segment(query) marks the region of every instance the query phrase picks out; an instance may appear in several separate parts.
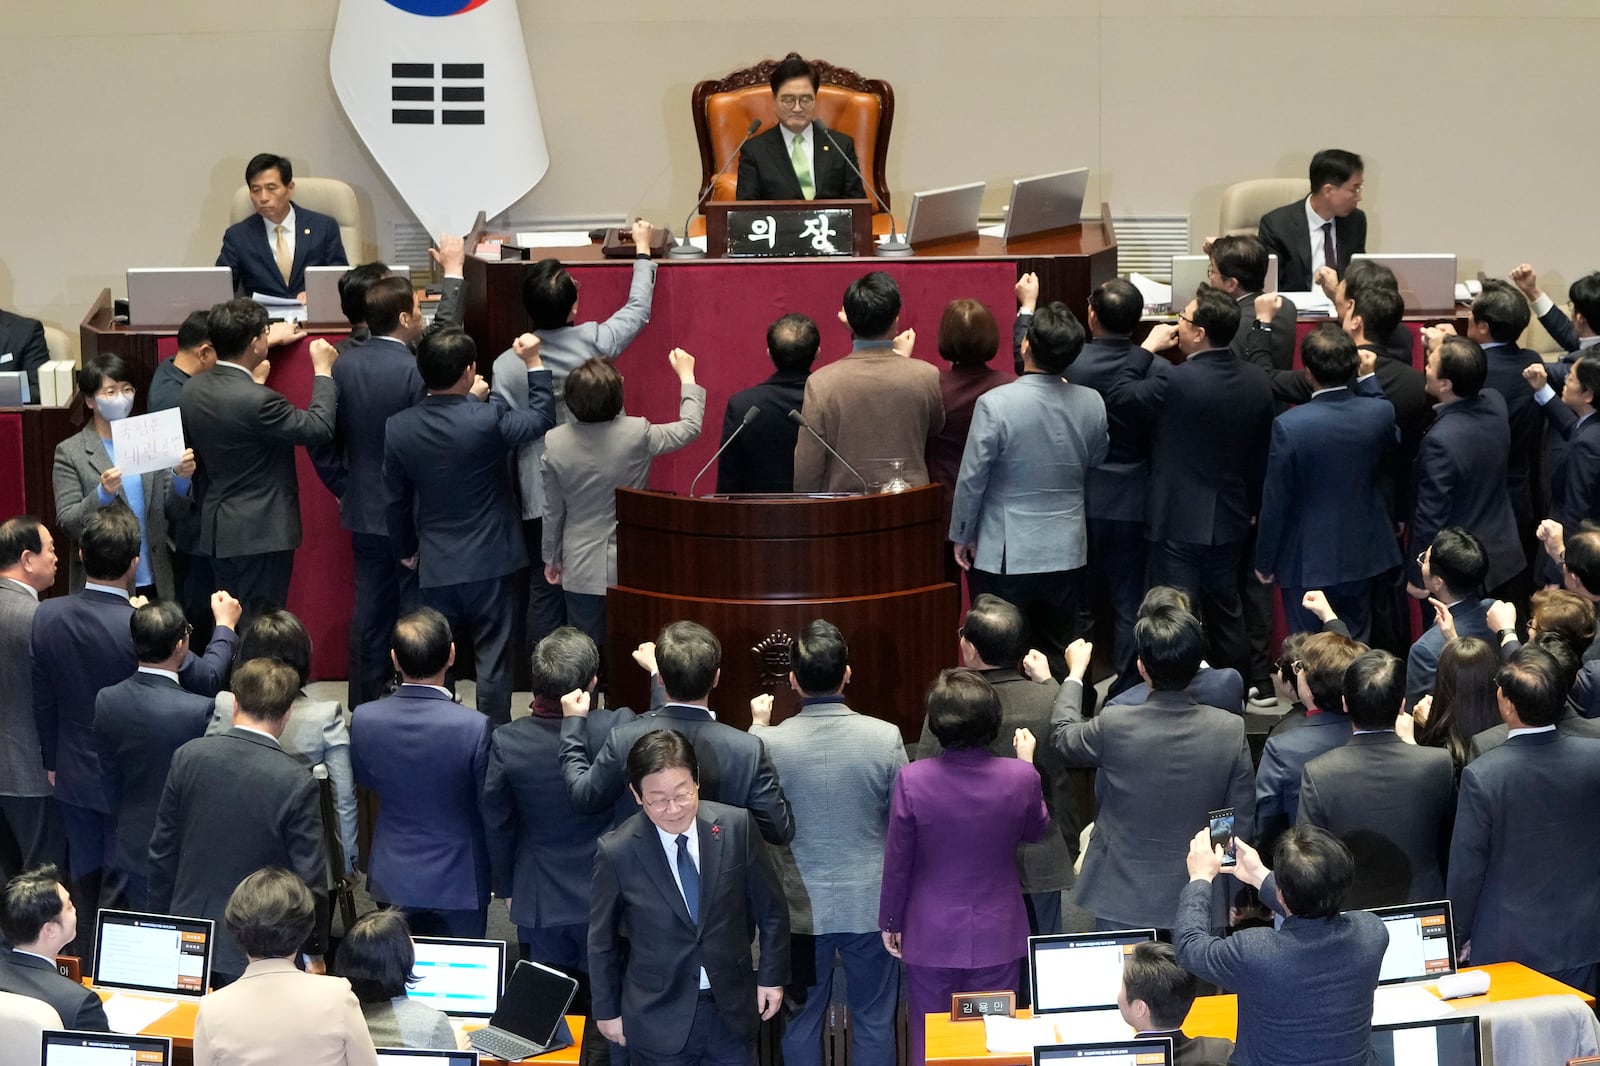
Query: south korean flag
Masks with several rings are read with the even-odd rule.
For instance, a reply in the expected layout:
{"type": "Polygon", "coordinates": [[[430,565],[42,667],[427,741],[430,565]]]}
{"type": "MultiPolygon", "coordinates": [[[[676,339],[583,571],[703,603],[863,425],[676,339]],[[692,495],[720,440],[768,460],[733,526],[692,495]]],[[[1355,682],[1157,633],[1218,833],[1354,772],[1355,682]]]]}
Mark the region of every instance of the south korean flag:
{"type": "Polygon", "coordinates": [[[549,164],[527,53],[515,0],[341,0],[330,53],[330,71],[336,93],[356,131],[409,208],[432,234],[467,232],[480,209],[492,217],[520,199],[541,180],[549,164]]]}

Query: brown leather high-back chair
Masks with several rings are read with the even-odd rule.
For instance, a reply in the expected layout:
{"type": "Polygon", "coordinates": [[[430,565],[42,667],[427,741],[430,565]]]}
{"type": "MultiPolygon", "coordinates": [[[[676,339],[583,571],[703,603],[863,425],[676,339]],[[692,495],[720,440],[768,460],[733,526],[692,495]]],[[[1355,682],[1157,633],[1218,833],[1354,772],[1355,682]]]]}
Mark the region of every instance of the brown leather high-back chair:
{"type": "MultiPolygon", "coordinates": [[[[886,177],[887,152],[894,112],[893,89],[881,79],[868,79],[851,70],[813,59],[811,63],[821,78],[814,115],[828,127],[852,138],[863,174],[883,205],[890,201],[886,177]]],[[[720,79],[701,81],[694,87],[691,103],[702,165],[701,189],[735,151],[752,119],[760,119],[763,130],[776,124],[776,110],[769,79],[780,60],[766,60],[753,67],[735,71],[720,79]]],[[[718,180],[710,200],[733,201],[737,191],[737,162],[718,180]]]]}

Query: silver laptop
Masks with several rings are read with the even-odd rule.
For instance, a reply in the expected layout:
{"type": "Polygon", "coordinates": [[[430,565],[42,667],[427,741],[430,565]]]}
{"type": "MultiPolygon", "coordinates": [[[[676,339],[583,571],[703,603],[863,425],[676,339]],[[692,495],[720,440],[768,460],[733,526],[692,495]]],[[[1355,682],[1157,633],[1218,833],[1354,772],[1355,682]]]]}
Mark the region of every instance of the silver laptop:
{"type": "Polygon", "coordinates": [[[1375,1063],[1399,1066],[1483,1066],[1479,1017],[1475,1015],[1453,1015],[1447,1017],[1372,1026],[1371,1041],[1375,1063]]]}
{"type": "Polygon", "coordinates": [[[906,241],[913,247],[943,240],[976,235],[982,200],[986,187],[982,181],[969,184],[914,193],[906,230],[906,241]]]}
{"type": "Polygon", "coordinates": [[[1454,307],[1457,266],[1457,255],[1442,254],[1388,254],[1378,255],[1360,254],[1352,256],[1352,263],[1358,260],[1370,260],[1388,267],[1395,275],[1403,302],[1407,309],[1446,309],[1454,307]]]}
{"type": "MultiPolygon", "coordinates": [[[[1175,312],[1181,311],[1195,296],[1201,283],[1207,282],[1207,273],[1210,257],[1205,255],[1186,255],[1172,257],[1171,280],[1172,294],[1171,309],[1175,312]]],[[[1278,256],[1269,253],[1267,269],[1263,291],[1270,293],[1278,291],[1278,256]]]]}
{"type": "Polygon", "coordinates": [[[212,306],[230,299],[234,296],[232,273],[228,267],[197,267],[193,268],[131,268],[127,270],[130,325],[138,328],[179,326],[189,314],[197,310],[209,310],[212,306]]]}
{"type": "MultiPolygon", "coordinates": [[[[341,279],[351,268],[343,266],[312,266],[305,269],[307,321],[314,324],[330,324],[346,322],[338,288],[341,279]]],[[[402,265],[390,268],[390,276],[397,276],[411,280],[410,268],[402,265]]]]}
{"type": "Polygon", "coordinates": [[[1388,942],[1380,968],[1379,984],[1383,985],[1432,980],[1455,973],[1457,953],[1451,905],[1448,899],[1430,902],[1375,908],[1370,911],[1383,921],[1388,935],[1388,942]]]}
{"type": "Polygon", "coordinates": [[[214,946],[214,925],[213,920],[103,909],[99,911],[94,958],[93,983],[98,988],[157,994],[163,998],[199,999],[209,988],[214,946]]]}
{"type": "Polygon", "coordinates": [[[408,998],[430,1006],[452,1017],[486,1019],[493,1015],[499,1003],[505,966],[506,943],[494,940],[423,937],[413,937],[415,982],[407,991],[408,998]]]}
{"type": "Polygon", "coordinates": [[[1009,240],[1080,224],[1089,171],[1085,168],[1069,170],[1013,180],[1002,238],[1009,240]]]}

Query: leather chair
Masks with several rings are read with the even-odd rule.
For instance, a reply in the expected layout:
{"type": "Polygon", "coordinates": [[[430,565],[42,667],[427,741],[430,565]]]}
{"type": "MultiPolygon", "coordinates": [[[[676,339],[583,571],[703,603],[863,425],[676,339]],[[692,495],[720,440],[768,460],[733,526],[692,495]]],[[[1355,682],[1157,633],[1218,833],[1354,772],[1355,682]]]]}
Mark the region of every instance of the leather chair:
{"type": "MultiPolygon", "coordinates": [[[[810,60],[821,79],[814,116],[831,129],[852,137],[861,171],[883,205],[891,203],[885,172],[894,112],[893,88],[883,80],[865,78],[857,72],[818,60],[810,60]]],[[[753,118],[761,120],[763,130],[777,124],[776,109],[769,80],[779,60],[766,60],[756,66],[732,72],[723,78],[701,81],[693,89],[691,104],[702,166],[701,190],[733,153],[753,118]]],[[[729,201],[736,199],[737,162],[718,179],[710,200],[729,201]]]]}
{"type": "MultiPolygon", "coordinates": [[[[370,261],[375,257],[373,236],[363,228],[358,200],[354,190],[348,183],[334,179],[306,177],[295,179],[293,201],[300,206],[333,217],[339,225],[341,237],[347,259],[352,265],[370,261]]],[[[255,214],[247,186],[240,186],[230,201],[230,223],[237,223],[255,214]]]]}
{"type": "Polygon", "coordinates": [[[58,1012],[44,1001],[9,992],[0,992],[0,1066],[40,1066],[42,1047],[41,1034],[46,1030],[61,1030],[63,1026],[58,1012]]]}
{"type": "Polygon", "coordinates": [[[56,327],[47,324],[43,326],[49,358],[53,361],[74,361],[69,334],[56,327]]]}
{"type": "Polygon", "coordinates": [[[1270,178],[1250,180],[1236,183],[1224,189],[1221,199],[1218,235],[1239,236],[1257,234],[1261,217],[1267,213],[1297,199],[1304,199],[1309,193],[1308,182],[1303,178],[1270,178]]]}

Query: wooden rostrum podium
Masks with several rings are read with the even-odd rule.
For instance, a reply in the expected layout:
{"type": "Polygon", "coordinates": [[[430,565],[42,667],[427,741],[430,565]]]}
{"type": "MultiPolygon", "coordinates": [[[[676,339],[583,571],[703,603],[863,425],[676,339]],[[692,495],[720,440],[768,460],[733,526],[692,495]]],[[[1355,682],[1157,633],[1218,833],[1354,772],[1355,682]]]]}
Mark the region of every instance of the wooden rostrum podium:
{"type": "Polygon", "coordinates": [[[722,677],[710,700],[718,719],[741,729],[749,726],[749,700],[762,692],[775,695],[774,723],[799,712],[799,697],[789,689],[787,641],[817,617],[837,624],[849,645],[852,678],[845,695],[854,710],[895,723],[909,742],[921,736],[926,691],[940,669],[957,664],[958,588],[945,579],[942,489],[934,484],[900,493],[857,496],[688,496],[623,488],[617,492],[618,583],[608,589],[609,704],[642,711],[649,706],[648,678],[629,661],[634,648],[674,620],[692,620],[707,626],[722,642],[722,677]]]}

